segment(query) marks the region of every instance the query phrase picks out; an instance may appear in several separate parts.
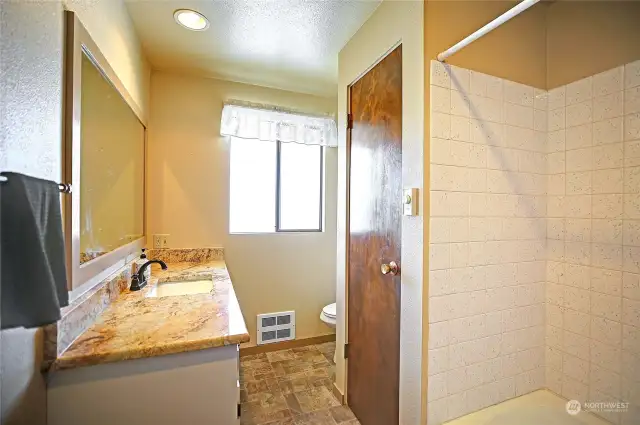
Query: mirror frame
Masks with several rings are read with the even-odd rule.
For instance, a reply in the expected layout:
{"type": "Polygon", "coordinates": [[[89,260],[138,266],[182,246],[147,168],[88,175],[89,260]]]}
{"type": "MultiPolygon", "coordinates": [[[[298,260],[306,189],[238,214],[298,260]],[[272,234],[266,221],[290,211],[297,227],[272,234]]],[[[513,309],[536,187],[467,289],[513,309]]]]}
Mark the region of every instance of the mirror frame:
{"type": "Polygon", "coordinates": [[[135,257],[145,245],[146,237],[146,203],[147,189],[146,184],[147,166],[147,140],[148,134],[147,121],[142,109],[138,106],[73,11],[65,11],[65,54],[63,144],[63,182],[71,184],[72,192],[64,196],[63,210],[68,288],[73,300],[135,257]],[[83,53],[91,60],[98,70],[122,97],[138,119],[144,128],[143,211],[143,222],[142,237],[80,265],[80,207],[81,185],[80,177],[81,157],[81,103],[82,57],[83,53]]]}

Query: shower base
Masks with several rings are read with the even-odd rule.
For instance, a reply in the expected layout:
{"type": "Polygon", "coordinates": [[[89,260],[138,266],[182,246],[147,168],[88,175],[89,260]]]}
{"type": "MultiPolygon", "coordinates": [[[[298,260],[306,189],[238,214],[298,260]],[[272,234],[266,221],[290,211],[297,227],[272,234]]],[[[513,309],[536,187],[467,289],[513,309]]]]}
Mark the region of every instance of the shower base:
{"type": "Polygon", "coordinates": [[[586,412],[581,412],[574,416],[567,413],[566,406],[567,401],[551,392],[546,390],[539,390],[520,397],[515,398],[447,422],[443,425],[563,425],[611,425],[608,421],[586,412]]]}

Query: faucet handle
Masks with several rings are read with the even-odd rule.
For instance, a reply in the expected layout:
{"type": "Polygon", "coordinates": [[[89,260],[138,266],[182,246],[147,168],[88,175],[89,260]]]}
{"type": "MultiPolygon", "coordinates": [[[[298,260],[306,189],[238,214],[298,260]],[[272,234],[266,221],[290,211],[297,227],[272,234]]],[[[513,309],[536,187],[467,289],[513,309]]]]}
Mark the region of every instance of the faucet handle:
{"type": "Polygon", "coordinates": [[[131,282],[130,291],[137,291],[145,287],[147,283],[145,280],[140,281],[138,274],[134,274],[131,278],[131,282]]]}

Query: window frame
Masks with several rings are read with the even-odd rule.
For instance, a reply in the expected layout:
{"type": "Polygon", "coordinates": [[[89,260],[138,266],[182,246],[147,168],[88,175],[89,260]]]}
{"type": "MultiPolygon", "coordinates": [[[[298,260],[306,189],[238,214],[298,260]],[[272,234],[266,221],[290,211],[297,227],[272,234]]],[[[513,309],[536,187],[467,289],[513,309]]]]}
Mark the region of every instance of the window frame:
{"type": "Polygon", "coordinates": [[[320,158],[319,169],[320,173],[319,198],[319,214],[318,227],[309,229],[282,229],[281,226],[281,147],[283,142],[278,140],[276,148],[276,170],[275,217],[275,229],[274,233],[319,233],[323,232],[324,213],[324,183],[325,147],[321,145],[312,145],[320,147],[320,158]]]}

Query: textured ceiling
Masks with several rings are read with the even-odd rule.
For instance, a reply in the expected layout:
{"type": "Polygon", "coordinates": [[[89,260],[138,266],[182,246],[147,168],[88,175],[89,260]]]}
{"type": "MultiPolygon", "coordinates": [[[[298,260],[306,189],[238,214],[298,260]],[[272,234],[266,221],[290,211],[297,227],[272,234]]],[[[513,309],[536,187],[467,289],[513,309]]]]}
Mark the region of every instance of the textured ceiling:
{"type": "Polygon", "coordinates": [[[154,69],[169,70],[319,95],[334,96],[337,88],[337,59],[339,51],[380,4],[377,0],[203,0],[196,1],[127,0],[127,6],[148,58],[154,69]],[[176,24],[173,18],[173,11],[180,8],[190,8],[205,15],[212,24],[208,30],[201,32],[189,31],[176,24]]]}

